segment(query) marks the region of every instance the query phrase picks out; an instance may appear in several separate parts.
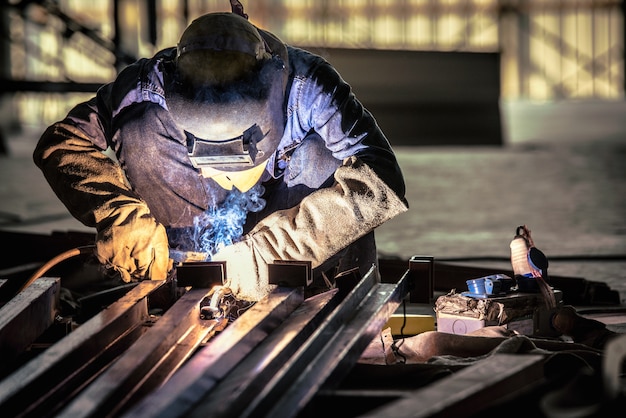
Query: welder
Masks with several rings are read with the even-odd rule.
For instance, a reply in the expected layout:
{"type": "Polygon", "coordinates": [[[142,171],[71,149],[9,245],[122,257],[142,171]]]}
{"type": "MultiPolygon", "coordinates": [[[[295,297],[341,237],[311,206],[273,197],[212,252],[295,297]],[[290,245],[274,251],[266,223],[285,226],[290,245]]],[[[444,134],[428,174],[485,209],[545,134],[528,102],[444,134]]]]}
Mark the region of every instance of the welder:
{"type": "Polygon", "coordinates": [[[226,262],[226,285],[242,300],[257,301],[271,291],[267,276],[267,265],[278,260],[310,261],[315,283],[331,288],[334,274],[358,267],[363,274],[377,262],[374,228],[408,209],[403,176],[390,144],[373,117],[358,100],[340,74],[322,57],[284,43],[278,37],[251,24],[239,2],[233,2],[232,12],[211,13],[198,17],[185,29],[178,44],[127,66],[112,82],[102,86],[91,100],[76,105],[63,120],[53,124],[43,133],[34,152],[34,160],[56,194],[74,217],[96,230],[95,255],[101,264],[114,269],[123,281],[166,280],[173,267],[171,250],[198,251],[199,230],[222,228],[225,218],[235,219],[235,236],[215,244],[222,234],[219,230],[204,237],[213,243],[207,259],[226,262]],[[228,205],[243,207],[244,217],[229,216],[228,205]]]}

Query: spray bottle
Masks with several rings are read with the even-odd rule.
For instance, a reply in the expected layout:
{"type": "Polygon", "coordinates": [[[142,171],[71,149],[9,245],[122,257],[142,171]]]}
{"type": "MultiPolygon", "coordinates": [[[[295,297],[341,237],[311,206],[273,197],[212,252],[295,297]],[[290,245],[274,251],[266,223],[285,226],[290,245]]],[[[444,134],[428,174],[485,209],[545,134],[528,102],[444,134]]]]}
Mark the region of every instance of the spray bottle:
{"type": "Polygon", "coordinates": [[[518,286],[518,290],[532,292],[542,292],[547,309],[556,309],[557,303],[552,289],[548,283],[548,260],[544,253],[535,247],[530,231],[526,225],[517,227],[515,238],[510,242],[511,258],[511,262],[514,276],[518,286]]]}

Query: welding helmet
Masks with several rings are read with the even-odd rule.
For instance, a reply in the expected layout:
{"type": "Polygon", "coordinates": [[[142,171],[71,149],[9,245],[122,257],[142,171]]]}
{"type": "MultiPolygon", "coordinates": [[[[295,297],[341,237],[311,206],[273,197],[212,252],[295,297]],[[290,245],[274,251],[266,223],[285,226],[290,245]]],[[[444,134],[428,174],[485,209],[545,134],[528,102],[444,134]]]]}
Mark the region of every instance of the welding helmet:
{"type": "Polygon", "coordinates": [[[195,19],[183,33],[177,47],[175,68],[170,79],[166,79],[166,102],[171,115],[179,128],[184,131],[189,156],[193,165],[200,170],[203,176],[212,178],[225,189],[230,189],[234,186],[244,192],[251,188],[260,178],[271,155],[275,152],[283,134],[285,121],[284,98],[288,74],[287,48],[277,37],[252,25],[246,18],[234,13],[211,13],[195,19]]]}

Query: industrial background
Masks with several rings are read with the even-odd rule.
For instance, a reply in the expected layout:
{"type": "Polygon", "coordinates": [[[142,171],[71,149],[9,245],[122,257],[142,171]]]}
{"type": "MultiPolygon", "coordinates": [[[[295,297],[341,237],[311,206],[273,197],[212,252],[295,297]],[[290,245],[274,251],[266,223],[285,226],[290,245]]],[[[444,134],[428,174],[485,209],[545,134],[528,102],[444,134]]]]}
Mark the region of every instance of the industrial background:
{"type": "MultiPolygon", "coordinates": [[[[484,265],[489,259],[506,260],[514,229],[525,222],[533,231],[537,244],[551,257],[554,272],[608,281],[613,287],[626,292],[626,165],[626,106],[624,100],[624,0],[259,0],[242,2],[253,23],[271,31],[290,44],[311,48],[331,60],[381,124],[396,150],[406,177],[411,210],[378,229],[379,248],[384,254],[406,258],[418,253],[443,258],[460,258],[484,265]]],[[[73,104],[90,97],[100,85],[113,79],[118,70],[135,59],[174,44],[187,24],[202,13],[230,10],[229,2],[222,0],[95,0],[88,2],[73,0],[42,1],[4,0],[0,15],[0,127],[2,154],[0,193],[0,229],[24,231],[84,230],[57,200],[30,159],[32,147],[45,127],[64,116],[73,104]]]]}
{"type": "MultiPolygon", "coordinates": [[[[233,370],[191,416],[213,416],[216,408],[298,410],[292,403],[311,398],[313,389],[349,370],[367,342],[380,333],[380,324],[392,313],[423,313],[431,320],[435,311],[431,298],[465,291],[465,279],[491,272],[511,272],[510,245],[518,226],[527,225],[537,247],[548,256],[551,283],[561,283],[565,300],[620,333],[626,332],[626,199],[625,0],[242,0],[251,21],[287,42],[319,53],[335,66],[376,119],[394,147],[406,181],[409,210],[375,230],[384,280],[362,299],[371,275],[323,321],[324,331],[313,335],[331,336],[328,343],[289,330],[315,330],[298,322],[308,314],[279,319],[272,316],[285,310],[260,305],[245,313],[251,319],[235,324],[250,327],[238,337],[238,327],[229,327],[219,336],[238,345],[207,345],[159,391],[152,392],[145,403],[163,417],[162,403],[184,412],[190,397],[201,396],[213,377],[232,366],[233,370]],[[264,318],[289,327],[268,336],[257,351],[244,358],[260,334],[265,335],[264,318]],[[287,334],[295,346],[309,348],[301,355],[285,358],[290,349],[278,350],[287,334]],[[421,286],[417,303],[403,296],[409,277],[421,286]],[[274,365],[286,379],[269,378],[274,365]]],[[[78,223],[58,200],[31,159],[33,148],[46,127],[65,116],[73,105],[89,98],[131,61],[175,44],[189,22],[203,13],[231,10],[227,0],[49,0],[2,0],[0,12],[0,242],[0,285],[7,295],[11,279],[37,269],[75,239],[92,239],[95,231],[78,223]]],[[[187,292],[160,320],[147,327],[138,311],[156,282],[144,280],[101,313],[102,301],[119,294],[106,291],[84,299],[81,313],[97,316],[70,333],[66,319],[41,314],[61,280],[56,277],[42,277],[47,287],[42,303],[16,297],[26,314],[0,330],[0,343],[22,342],[34,354],[51,343],[33,334],[53,322],[63,344],[21,367],[3,352],[0,367],[0,406],[7,417],[13,408],[31,409],[31,416],[52,415],[51,401],[70,408],[67,416],[111,415],[158,385],[179,357],[192,352],[216,324],[192,314],[207,291],[201,287],[187,292]],[[86,378],[91,383],[93,370],[93,382],[69,406],[64,398],[86,378]],[[101,374],[97,365],[120,354],[121,361],[101,374]],[[129,350],[111,343],[119,334],[129,350]],[[20,369],[6,378],[1,375],[14,366],[20,369]],[[137,339],[143,327],[149,339],[137,339]],[[85,409],[85,399],[98,405],[85,409]]],[[[413,387],[398,399],[409,400],[411,417],[445,404],[453,416],[502,416],[513,410],[528,416],[564,416],[538,413],[536,400],[547,401],[560,393],[582,406],[601,405],[607,388],[591,383],[564,363],[552,368],[577,379],[543,383],[542,363],[530,356],[480,360],[477,371],[449,376],[448,386],[426,385],[417,397],[413,387]],[[489,415],[480,408],[508,399],[501,413],[489,415]],[[530,388],[534,397],[516,396],[530,388]]],[[[338,398],[356,415],[378,401],[376,393],[399,395],[392,383],[407,379],[412,385],[434,374],[384,377],[367,371],[352,381],[375,380],[382,390],[318,392],[311,403],[316,407],[336,407],[338,398]]],[[[548,317],[531,310],[532,323],[546,328],[548,317]]],[[[618,410],[597,416],[623,416],[623,395],[618,410]]],[[[79,269],[75,279],[84,280],[84,270],[79,269]]],[[[139,409],[135,416],[152,416],[139,409]]],[[[397,409],[379,416],[396,416],[397,409]]]]}
{"type": "MultiPolygon", "coordinates": [[[[620,100],[624,95],[624,2],[620,0],[328,0],[315,1],[294,0],[256,0],[243,4],[252,22],[271,31],[290,44],[321,48],[340,48],[382,50],[497,53],[500,99],[562,100],[595,98],[620,100]]],[[[29,0],[8,0],[3,2],[0,24],[1,40],[0,44],[3,111],[2,126],[5,130],[13,124],[38,124],[56,121],[82,95],[89,95],[99,85],[112,79],[118,70],[139,57],[148,56],[165,47],[174,45],[191,19],[207,12],[230,10],[226,0],[95,0],[87,3],[74,0],[33,1],[29,0]]],[[[414,76],[419,77],[420,68],[413,68],[414,76]]]]}

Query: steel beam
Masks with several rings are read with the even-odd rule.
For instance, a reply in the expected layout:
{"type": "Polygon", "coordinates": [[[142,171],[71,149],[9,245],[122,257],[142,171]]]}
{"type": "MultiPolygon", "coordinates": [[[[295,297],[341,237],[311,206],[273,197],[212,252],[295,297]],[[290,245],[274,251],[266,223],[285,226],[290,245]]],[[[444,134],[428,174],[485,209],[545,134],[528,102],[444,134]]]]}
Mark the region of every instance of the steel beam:
{"type": "Polygon", "coordinates": [[[218,335],[213,338],[178,370],[167,382],[144,398],[122,416],[144,418],[160,416],[166,416],[170,418],[186,416],[190,409],[201,399],[263,340],[279,326],[303,301],[303,287],[292,288],[279,287],[269,295],[256,303],[218,335]]]}
{"type": "Polygon", "coordinates": [[[0,308],[0,357],[2,361],[0,368],[0,373],[4,374],[18,357],[39,337],[53,324],[57,312],[60,289],[60,279],[45,277],[35,280],[30,286],[19,293],[0,308]]]}
{"type": "Polygon", "coordinates": [[[70,395],[83,387],[135,341],[137,340],[143,331],[143,324],[148,317],[147,296],[153,291],[162,285],[165,281],[143,281],[121,298],[80,326],[0,382],[0,408],[4,416],[48,416],[54,414],[70,395]]]}
{"type": "Polygon", "coordinates": [[[405,274],[396,284],[379,284],[372,269],[312,336],[284,366],[247,407],[240,417],[292,417],[297,415],[321,388],[331,388],[345,377],[373,338],[380,333],[387,320],[396,309],[409,290],[409,273],[405,274]]]}
{"type": "Polygon", "coordinates": [[[432,383],[426,387],[409,393],[404,397],[386,404],[361,416],[373,418],[394,416],[398,418],[405,417],[417,418],[454,416],[479,416],[481,411],[494,404],[504,397],[509,396],[539,383],[544,375],[545,356],[536,354],[521,355],[517,354],[494,354],[449,376],[432,383]]]}
{"type": "Polygon", "coordinates": [[[262,391],[266,384],[283,365],[314,332],[342,300],[335,290],[309,298],[290,315],[283,324],[271,334],[248,356],[244,359],[190,412],[189,417],[232,417],[239,416],[256,394],[262,391]]]}
{"type": "Polygon", "coordinates": [[[191,289],[182,296],[114,363],[82,392],[65,408],[60,413],[57,417],[85,417],[104,416],[108,414],[116,415],[159,386],[185,362],[199,346],[217,330],[223,326],[222,321],[200,319],[200,302],[211,290],[210,289],[191,289]]]}

